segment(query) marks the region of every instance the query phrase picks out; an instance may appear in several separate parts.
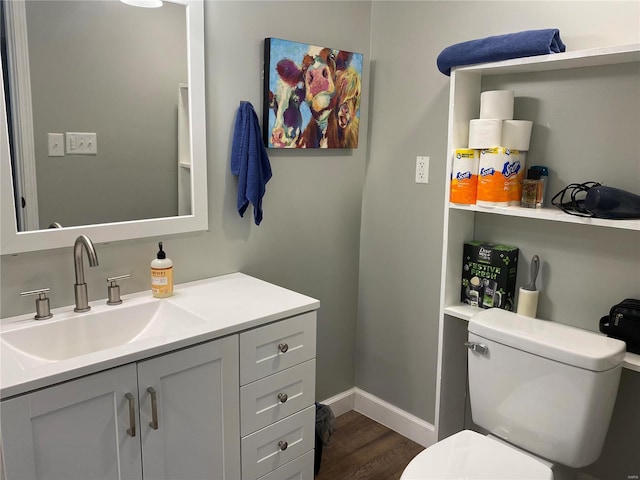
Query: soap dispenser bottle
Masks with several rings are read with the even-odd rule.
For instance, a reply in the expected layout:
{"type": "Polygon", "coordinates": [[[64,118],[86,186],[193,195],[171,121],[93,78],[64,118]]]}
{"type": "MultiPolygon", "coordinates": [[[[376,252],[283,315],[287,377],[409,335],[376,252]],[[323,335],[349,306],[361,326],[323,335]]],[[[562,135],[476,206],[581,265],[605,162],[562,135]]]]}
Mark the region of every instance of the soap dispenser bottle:
{"type": "Polygon", "coordinates": [[[167,257],[163,249],[163,242],[158,242],[159,250],[156,257],[151,263],[151,276],[152,296],[159,298],[164,298],[173,295],[173,262],[167,257]]]}

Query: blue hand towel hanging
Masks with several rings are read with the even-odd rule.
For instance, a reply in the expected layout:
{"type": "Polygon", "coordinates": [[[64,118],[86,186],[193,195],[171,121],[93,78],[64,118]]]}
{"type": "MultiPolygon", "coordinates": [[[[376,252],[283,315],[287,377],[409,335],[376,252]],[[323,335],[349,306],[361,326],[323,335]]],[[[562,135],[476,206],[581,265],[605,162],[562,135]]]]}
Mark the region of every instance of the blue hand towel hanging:
{"type": "Polygon", "coordinates": [[[272,176],[270,164],[266,149],[262,141],[260,125],[257,116],[251,103],[242,101],[236,116],[231,155],[231,172],[238,177],[237,209],[242,218],[250,202],[254,207],[254,220],[256,225],[260,224],[263,218],[262,199],[266,190],[266,184],[272,176]]]}
{"type": "Polygon", "coordinates": [[[552,28],[550,29],[531,30],[494,36],[459,43],[445,48],[439,55],[437,59],[438,69],[444,74],[449,76],[452,67],[504,60],[516,58],[564,52],[566,47],[560,38],[560,33],[558,29],[552,28]]]}

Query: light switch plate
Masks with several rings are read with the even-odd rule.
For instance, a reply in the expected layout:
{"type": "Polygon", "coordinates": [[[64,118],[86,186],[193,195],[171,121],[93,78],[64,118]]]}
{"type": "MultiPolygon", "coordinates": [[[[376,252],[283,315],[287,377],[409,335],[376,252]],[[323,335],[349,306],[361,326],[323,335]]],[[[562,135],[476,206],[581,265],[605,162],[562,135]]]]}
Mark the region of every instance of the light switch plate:
{"type": "Polygon", "coordinates": [[[89,155],[93,155],[97,154],[97,133],[73,132],[66,132],[66,153],[72,155],[76,154],[89,155]]]}
{"type": "Polygon", "coordinates": [[[64,139],[64,135],[61,133],[48,133],[48,157],[60,157],[64,156],[64,146],[65,148],[64,139]]]}

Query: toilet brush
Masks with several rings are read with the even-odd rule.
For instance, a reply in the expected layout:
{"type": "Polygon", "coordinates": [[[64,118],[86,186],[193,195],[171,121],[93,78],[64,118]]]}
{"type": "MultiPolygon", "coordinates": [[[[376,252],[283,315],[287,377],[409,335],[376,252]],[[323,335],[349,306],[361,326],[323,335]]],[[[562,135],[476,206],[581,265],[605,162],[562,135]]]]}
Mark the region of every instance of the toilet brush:
{"type": "Polygon", "coordinates": [[[526,316],[536,318],[539,291],[536,288],[535,282],[539,271],[539,258],[537,254],[532,257],[530,271],[531,279],[529,283],[519,289],[519,295],[517,307],[517,313],[526,316]]]}

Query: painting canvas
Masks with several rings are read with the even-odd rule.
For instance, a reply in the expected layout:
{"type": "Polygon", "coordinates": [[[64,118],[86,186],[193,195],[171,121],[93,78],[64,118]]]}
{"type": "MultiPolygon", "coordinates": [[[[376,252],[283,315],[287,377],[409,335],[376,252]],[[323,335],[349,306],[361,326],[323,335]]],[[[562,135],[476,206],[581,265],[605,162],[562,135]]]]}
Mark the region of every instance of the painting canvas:
{"type": "Polygon", "coordinates": [[[265,145],[269,148],[357,148],[358,142],[363,60],[362,54],[325,47],[316,46],[268,37],[265,41],[263,132],[265,145]]]}

